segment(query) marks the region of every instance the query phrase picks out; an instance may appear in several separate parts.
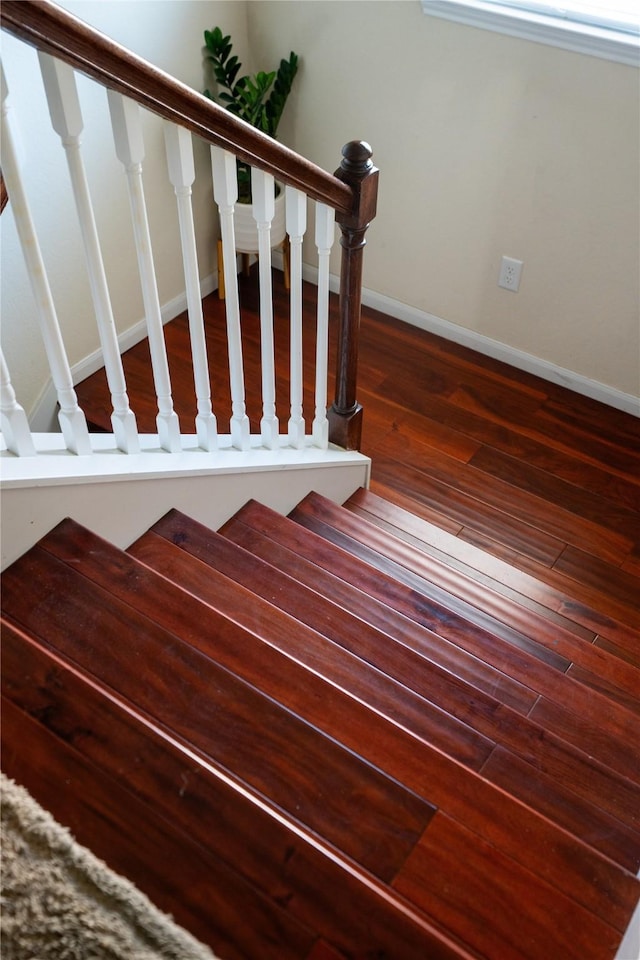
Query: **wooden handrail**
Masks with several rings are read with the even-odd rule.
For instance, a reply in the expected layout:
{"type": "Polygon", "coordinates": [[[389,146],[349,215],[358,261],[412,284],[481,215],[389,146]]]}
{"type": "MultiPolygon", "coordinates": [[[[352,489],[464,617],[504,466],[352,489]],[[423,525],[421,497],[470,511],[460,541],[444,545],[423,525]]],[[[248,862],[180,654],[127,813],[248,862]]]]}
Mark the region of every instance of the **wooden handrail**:
{"type": "Polygon", "coordinates": [[[314,199],[328,204],[344,214],[353,212],[354,191],[345,183],[230,113],[206,97],[147,62],[49,0],[3,0],[0,9],[1,27],[29,44],[63,61],[102,84],[134,100],[158,115],[188,129],[206,141],[233,152],[242,160],[275,176],[280,180],[298,188],[314,199]]]}
{"type": "Polygon", "coordinates": [[[313,199],[333,207],[342,232],[342,259],[340,297],[340,328],[338,342],[335,400],[328,414],[330,441],[347,449],[360,449],[362,410],[356,398],[358,343],[361,301],[363,251],[366,231],[376,212],[378,172],[371,162],[371,148],[363,141],[352,141],[344,147],[341,167],[332,175],[225,110],[211,100],[157,68],[58,6],[50,0],[3,0],[0,9],[1,26],[21,40],[65,62],[103,85],[136,101],[159,116],[189,130],[209,143],[230,151],[244,161],[299,189],[313,199]]]}

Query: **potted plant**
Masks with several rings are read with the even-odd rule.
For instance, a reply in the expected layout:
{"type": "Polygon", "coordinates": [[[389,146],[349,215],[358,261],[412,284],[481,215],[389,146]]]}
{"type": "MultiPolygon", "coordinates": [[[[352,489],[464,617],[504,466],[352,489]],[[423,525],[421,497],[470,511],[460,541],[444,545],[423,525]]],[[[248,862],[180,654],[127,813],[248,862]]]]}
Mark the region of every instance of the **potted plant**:
{"type": "MultiPolygon", "coordinates": [[[[207,89],[204,93],[234,114],[274,138],[298,68],[298,56],[292,51],[288,60],[282,59],[277,70],[240,76],[242,65],[232,51],[230,36],[224,36],[220,27],[204,31],[206,50],[205,59],[211,63],[219,92],[216,97],[207,89]]],[[[257,251],[257,230],[251,206],[251,172],[248,164],[238,160],[238,202],[235,221],[237,250],[248,253],[257,251]]],[[[271,227],[272,246],[281,245],[286,235],[284,207],[284,192],[275,187],[279,194],[276,198],[276,212],[271,227]]]]}

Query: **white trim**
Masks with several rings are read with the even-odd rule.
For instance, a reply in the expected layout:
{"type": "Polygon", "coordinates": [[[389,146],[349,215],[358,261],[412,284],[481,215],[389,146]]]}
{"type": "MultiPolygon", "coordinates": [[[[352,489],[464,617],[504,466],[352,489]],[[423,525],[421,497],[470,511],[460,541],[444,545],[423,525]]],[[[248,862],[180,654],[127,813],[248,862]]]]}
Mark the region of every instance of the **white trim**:
{"type": "Polygon", "coordinates": [[[632,33],[601,28],[571,20],[565,20],[476,0],[420,0],[424,14],[541,43],[584,54],[598,57],[633,66],[640,67],[640,37],[632,33]]]}
{"type": "MultiPolygon", "coordinates": [[[[33,407],[29,416],[30,427],[35,432],[54,432],[58,430],[55,414],[56,404],[56,394],[53,382],[49,380],[33,407]]],[[[71,370],[74,385],[78,384],[104,366],[104,361],[101,349],[97,349],[74,365],[71,370]]],[[[147,337],[147,324],[142,318],[117,337],[121,354],[147,337]]],[[[162,324],[168,323],[187,309],[186,291],[164,304],[161,308],[162,324]]],[[[217,270],[203,279],[199,285],[202,299],[218,287],[217,270]]]]}
{"type": "MultiPolygon", "coordinates": [[[[362,296],[363,304],[398,319],[488,356],[617,409],[640,418],[640,398],[626,393],[503,343],[374,291],[363,287],[362,296]]],[[[303,272],[304,279],[316,284],[317,278],[317,268],[305,265],[303,272]]],[[[339,288],[339,279],[333,274],[330,279],[330,289],[336,293],[339,288]]]]}
{"type": "MultiPolygon", "coordinates": [[[[640,417],[640,398],[594,380],[456,324],[364,287],[361,301],[367,306],[471,349],[615,408],[640,417]]],[[[49,382],[29,419],[32,430],[36,432],[56,431],[58,426],[52,423],[52,412],[55,408],[55,391],[49,382]]],[[[103,366],[100,350],[96,351],[72,367],[73,383],[78,383],[103,366]]],[[[122,351],[128,349],[146,337],[145,321],[139,321],[119,337],[122,351]]],[[[186,295],[182,294],[165,304],[162,309],[163,323],[168,322],[186,309],[186,295]]],[[[206,277],[200,284],[203,298],[217,288],[217,272],[206,277]]],[[[303,264],[303,279],[317,285],[317,268],[303,264]]],[[[332,274],[329,282],[330,290],[336,294],[339,290],[339,278],[332,274]]],[[[273,252],[273,265],[282,269],[282,253],[278,250],[273,252]]]]}
{"type": "MultiPolygon", "coordinates": [[[[627,929],[616,954],[615,960],[640,960],[640,899],[632,916],[627,929]]],[[[640,878],[640,870],[638,875],[640,878]]]]}
{"type": "Polygon", "coordinates": [[[194,449],[195,437],[181,438],[192,447],[174,455],[158,448],[157,436],[141,436],[141,454],[125,455],[114,449],[113,435],[92,434],[93,456],[74,456],[65,451],[59,435],[34,434],[34,443],[42,456],[23,458],[1,453],[3,524],[1,565],[3,569],[20,556],[65,517],[71,517],[120,548],[124,549],[173,507],[215,530],[252,498],[285,515],[313,489],[339,504],[356,490],[369,484],[370,459],[361,454],[332,447],[322,451],[309,445],[300,451],[291,449],[238,451],[229,447],[230,437],[220,438],[222,448],[214,453],[194,449]]]}

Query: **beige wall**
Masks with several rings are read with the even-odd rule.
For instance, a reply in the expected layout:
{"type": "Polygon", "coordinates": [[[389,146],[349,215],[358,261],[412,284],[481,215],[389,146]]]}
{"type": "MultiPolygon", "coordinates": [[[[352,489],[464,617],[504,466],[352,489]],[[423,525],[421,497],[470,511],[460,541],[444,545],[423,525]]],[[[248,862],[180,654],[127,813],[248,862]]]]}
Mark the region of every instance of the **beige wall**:
{"type": "MultiPolygon", "coordinates": [[[[35,50],[2,33],[2,52],[12,106],[22,134],[24,173],[28,194],[71,365],[76,365],[98,349],[99,345],[66,164],[57,136],[51,131],[35,50]]],[[[197,90],[203,90],[203,30],[219,23],[234,35],[239,54],[247,54],[246,3],[215,0],[163,0],[156,2],[62,0],[62,6],[197,90]]],[[[123,333],[144,317],[124,171],[115,157],[105,91],[81,75],[77,79],[84,121],[83,154],[98,227],[117,329],[123,333]]],[[[34,305],[9,205],[2,217],[2,343],[19,401],[31,414],[48,382],[48,370],[35,317],[34,305]]],[[[185,291],[174,192],[167,178],[162,122],[147,112],[143,113],[146,156],[143,173],[161,305],[170,302],[185,291]]],[[[200,141],[194,140],[197,176],[193,198],[201,278],[213,273],[218,221],[214,210],[208,148],[200,141]]]]}
{"type": "MultiPolygon", "coordinates": [[[[303,63],[279,133],[282,140],[331,171],[339,164],[341,144],[354,137],[370,140],[381,172],[379,214],[370,231],[364,285],[380,294],[629,395],[640,396],[639,291],[639,75],[636,69],[423,16],[418,0],[183,0],[96,2],[65,0],[66,7],[199,90],[202,86],[202,31],[217,23],[230,33],[246,67],[270,69],[293,48],[303,63]],[[517,295],[496,287],[502,253],[525,261],[522,283],[517,295]]],[[[65,162],[48,122],[34,52],[3,34],[3,56],[13,102],[24,132],[25,174],[71,361],[77,365],[98,346],[77,228],[67,215],[71,198],[65,162]]],[[[112,150],[104,93],[81,77],[87,170],[101,232],[118,330],[130,329],[143,316],[124,176],[112,150]]],[[[20,402],[31,412],[48,379],[30,292],[9,209],[2,216],[2,340],[20,402]]],[[[184,290],[172,189],[167,183],[160,125],[149,116],[145,128],[147,156],[144,175],[162,303],[169,302],[184,290]]],[[[201,277],[210,275],[217,222],[210,199],[211,181],[206,147],[196,142],[198,180],[194,197],[201,277]]]]}
{"type": "Polygon", "coordinates": [[[625,393],[640,396],[639,230],[639,71],[635,68],[424,16],[418,0],[249,2],[249,27],[252,50],[262,50],[265,66],[294,48],[302,57],[298,86],[281,127],[281,139],[328,169],[336,168],[342,143],[356,137],[370,141],[380,173],[379,216],[370,231],[364,285],[377,292],[625,393]],[[514,294],[496,286],[502,254],[525,261],[520,291],[514,294]]]}

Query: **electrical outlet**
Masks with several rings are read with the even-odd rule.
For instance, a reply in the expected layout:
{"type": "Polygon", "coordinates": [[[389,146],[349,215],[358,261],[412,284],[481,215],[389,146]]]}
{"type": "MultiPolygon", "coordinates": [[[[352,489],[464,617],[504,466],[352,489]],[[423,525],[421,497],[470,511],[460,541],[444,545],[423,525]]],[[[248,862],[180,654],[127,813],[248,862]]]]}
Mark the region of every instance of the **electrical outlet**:
{"type": "Polygon", "coordinates": [[[513,292],[517,292],[519,287],[523,263],[522,261],[505,256],[502,256],[498,285],[513,292]]]}

